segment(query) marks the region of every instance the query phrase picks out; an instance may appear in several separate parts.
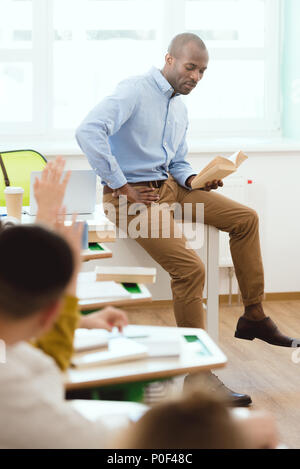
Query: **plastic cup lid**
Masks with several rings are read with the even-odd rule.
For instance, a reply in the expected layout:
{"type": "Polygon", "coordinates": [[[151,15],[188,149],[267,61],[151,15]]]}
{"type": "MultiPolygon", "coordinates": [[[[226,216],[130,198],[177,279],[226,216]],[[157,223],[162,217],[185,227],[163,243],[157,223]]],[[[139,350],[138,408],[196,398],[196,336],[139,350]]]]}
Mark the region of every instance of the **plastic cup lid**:
{"type": "Polygon", "coordinates": [[[9,186],[5,188],[4,193],[7,194],[15,194],[24,193],[24,189],[21,187],[13,187],[9,186]]]}

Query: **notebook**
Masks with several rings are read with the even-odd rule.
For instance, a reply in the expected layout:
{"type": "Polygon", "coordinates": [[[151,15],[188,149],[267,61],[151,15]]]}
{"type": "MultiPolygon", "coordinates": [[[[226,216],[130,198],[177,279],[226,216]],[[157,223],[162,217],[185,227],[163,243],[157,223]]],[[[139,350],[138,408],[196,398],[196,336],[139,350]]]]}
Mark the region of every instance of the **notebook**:
{"type": "Polygon", "coordinates": [[[123,338],[115,338],[117,339],[110,340],[108,344],[108,348],[104,350],[90,353],[86,353],[79,355],[74,355],[72,359],[72,365],[76,367],[84,367],[98,365],[96,366],[114,363],[118,363],[145,358],[148,354],[147,347],[129,339],[123,338]]]}

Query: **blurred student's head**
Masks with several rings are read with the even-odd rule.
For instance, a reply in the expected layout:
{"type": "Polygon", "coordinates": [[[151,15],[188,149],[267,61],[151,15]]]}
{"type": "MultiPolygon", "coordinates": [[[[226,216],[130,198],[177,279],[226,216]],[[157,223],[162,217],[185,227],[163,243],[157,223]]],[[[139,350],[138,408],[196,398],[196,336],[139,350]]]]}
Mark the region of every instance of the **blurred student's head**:
{"type": "Polygon", "coordinates": [[[239,434],[235,424],[224,402],[210,394],[197,391],[186,397],[157,405],[148,411],[132,428],[126,441],[121,444],[125,448],[148,449],[242,449],[244,446],[244,442],[239,434]]]}
{"type": "MultiPolygon", "coordinates": [[[[71,278],[73,270],[73,259],[71,250],[66,241],[53,232],[38,226],[16,226],[0,230],[0,324],[11,324],[15,328],[22,325],[25,334],[37,336],[51,326],[59,310],[64,291],[71,278]],[[25,322],[28,326],[24,328],[25,322]]],[[[31,337],[22,337],[25,341],[31,337]]]]}

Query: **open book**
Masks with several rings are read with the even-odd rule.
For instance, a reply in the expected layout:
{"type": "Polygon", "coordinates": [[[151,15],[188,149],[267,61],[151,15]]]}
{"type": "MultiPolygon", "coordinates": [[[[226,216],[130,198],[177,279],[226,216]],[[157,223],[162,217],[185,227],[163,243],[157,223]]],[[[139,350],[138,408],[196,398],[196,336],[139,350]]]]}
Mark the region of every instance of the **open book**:
{"type": "Polygon", "coordinates": [[[204,188],[207,182],[211,182],[215,180],[221,180],[233,173],[234,173],[243,162],[249,158],[241,151],[235,153],[229,158],[218,156],[211,161],[194,179],[191,184],[192,189],[199,189],[204,188]]]}

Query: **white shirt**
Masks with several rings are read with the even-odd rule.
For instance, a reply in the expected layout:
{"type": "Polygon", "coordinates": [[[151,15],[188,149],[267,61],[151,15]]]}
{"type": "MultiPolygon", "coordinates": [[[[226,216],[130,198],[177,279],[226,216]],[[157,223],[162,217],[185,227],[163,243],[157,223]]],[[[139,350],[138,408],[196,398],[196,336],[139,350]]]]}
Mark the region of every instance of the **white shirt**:
{"type": "Polygon", "coordinates": [[[61,373],[52,359],[27,343],[22,342],[16,345],[7,348],[6,363],[0,365],[0,448],[56,448],[60,449],[83,448],[106,448],[110,439],[110,431],[103,421],[91,422],[78,413],[64,398],[64,390],[61,373]]]}

